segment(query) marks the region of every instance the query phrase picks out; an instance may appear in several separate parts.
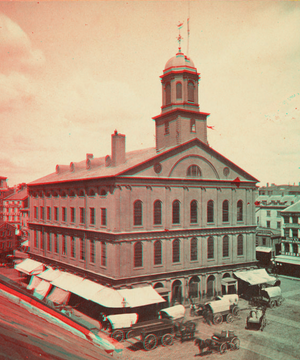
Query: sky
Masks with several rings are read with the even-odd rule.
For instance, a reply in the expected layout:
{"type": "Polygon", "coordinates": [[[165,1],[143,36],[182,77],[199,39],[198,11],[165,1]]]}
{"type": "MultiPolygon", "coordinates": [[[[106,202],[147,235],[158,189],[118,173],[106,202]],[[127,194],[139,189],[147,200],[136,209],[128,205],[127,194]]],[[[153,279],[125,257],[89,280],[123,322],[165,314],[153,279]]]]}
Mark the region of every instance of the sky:
{"type": "Polygon", "coordinates": [[[211,113],[208,119],[208,137],[209,145],[259,180],[261,186],[267,183],[290,184],[300,183],[300,1],[217,1],[213,0],[183,1],[20,1],[0,1],[0,141],[1,145],[0,162],[1,176],[6,176],[9,187],[23,182],[28,183],[55,171],[56,165],[85,160],[87,152],[97,157],[109,155],[111,151],[111,135],[115,130],[126,135],[126,151],[155,146],[155,123],[152,118],[160,114],[162,102],[160,77],[167,61],[178,52],[178,23],[183,21],[181,50],[192,59],[201,77],[199,84],[199,97],[200,111],[211,113]],[[190,19],[190,36],[187,35],[187,18],[190,19]]]}

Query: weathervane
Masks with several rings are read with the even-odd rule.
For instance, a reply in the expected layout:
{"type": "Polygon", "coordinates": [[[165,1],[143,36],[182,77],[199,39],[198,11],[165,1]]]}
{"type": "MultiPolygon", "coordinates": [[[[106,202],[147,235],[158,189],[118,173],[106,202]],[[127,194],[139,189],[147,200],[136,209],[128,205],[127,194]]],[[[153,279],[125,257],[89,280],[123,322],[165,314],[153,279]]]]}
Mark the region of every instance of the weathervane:
{"type": "Polygon", "coordinates": [[[179,54],[181,51],[181,40],[183,39],[180,33],[180,30],[183,26],[183,22],[179,22],[178,26],[179,34],[177,38],[179,45],[179,49],[178,47],[179,54]]]}

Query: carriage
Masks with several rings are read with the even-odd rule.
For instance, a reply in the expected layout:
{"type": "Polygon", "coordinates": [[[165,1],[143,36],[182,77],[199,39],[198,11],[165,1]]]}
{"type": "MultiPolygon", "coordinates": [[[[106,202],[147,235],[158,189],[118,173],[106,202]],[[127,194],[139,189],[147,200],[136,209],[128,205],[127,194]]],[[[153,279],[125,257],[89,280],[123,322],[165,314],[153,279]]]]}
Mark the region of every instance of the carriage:
{"type": "Polygon", "coordinates": [[[221,324],[225,318],[227,323],[231,323],[233,320],[233,316],[237,316],[239,314],[238,301],[238,295],[234,294],[235,295],[226,295],[217,297],[212,301],[205,304],[203,314],[204,317],[208,323],[221,324]]]}
{"type": "Polygon", "coordinates": [[[249,315],[247,316],[246,323],[246,329],[254,329],[263,331],[267,323],[266,318],[266,307],[259,307],[255,308],[252,308],[250,311],[249,315]]]}
{"type": "Polygon", "coordinates": [[[197,338],[195,340],[195,345],[199,347],[200,352],[200,356],[204,354],[204,350],[207,354],[214,352],[212,351],[217,351],[221,353],[222,354],[228,350],[226,349],[234,350],[238,350],[240,347],[240,342],[239,338],[235,335],[234,331],[228,331],[222,330],[222,332],[220,333],[216,333],[209,339],[204,340],[197,338]]]}
{"type": "Polygon", "coordinates": [[[278,286],[274,286],[272,287],[268,287],[260,291],[260,295],[252,298],[250,302],[251,305],[256,306],[267,306],[271,308],[273,308],[276,306],[280,306],[284,300],[282,296],[280,287],[278,286]]]}

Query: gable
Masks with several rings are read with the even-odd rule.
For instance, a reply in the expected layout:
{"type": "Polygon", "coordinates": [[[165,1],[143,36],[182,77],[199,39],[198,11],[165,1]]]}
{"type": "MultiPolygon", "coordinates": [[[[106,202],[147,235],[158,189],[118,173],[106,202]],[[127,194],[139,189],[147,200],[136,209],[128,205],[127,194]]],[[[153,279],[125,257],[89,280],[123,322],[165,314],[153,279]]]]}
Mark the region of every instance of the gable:
{"type": "Polygon", "coordinates": [[[123,173],[122,176],[126,176],[164,178],[202,180],[215,180],[232,181],[238,177],[242,181],[259,182],[249,174],[202,142],[197,139],[195,139],[184,144],[172,148],[158,154],[158,155],[144,163],[137,166],[123,173]],[[193,166],[193,170],[188,173],[189,166],[193,166]],[[200,177],[199,172],[195,173],[194,169],[200,169],[200,177]]]}

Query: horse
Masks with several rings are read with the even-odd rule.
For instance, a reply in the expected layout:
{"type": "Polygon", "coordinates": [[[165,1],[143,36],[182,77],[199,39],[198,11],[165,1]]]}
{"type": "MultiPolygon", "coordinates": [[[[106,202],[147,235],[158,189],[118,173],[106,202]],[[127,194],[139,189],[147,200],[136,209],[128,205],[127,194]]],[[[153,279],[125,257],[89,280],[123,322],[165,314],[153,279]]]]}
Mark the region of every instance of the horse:
{"type": "Polygon", "coordinates": [[[198,338],[196,338],[194,343],[197,347],[198,346],[200,352],[199,355],[201,356],[203,353],[205,349],[207,349],[206,351],[210,352],[212,351],[211,347],[212,341],[211,339],[207,339],[205,340],[198,338]]]}

